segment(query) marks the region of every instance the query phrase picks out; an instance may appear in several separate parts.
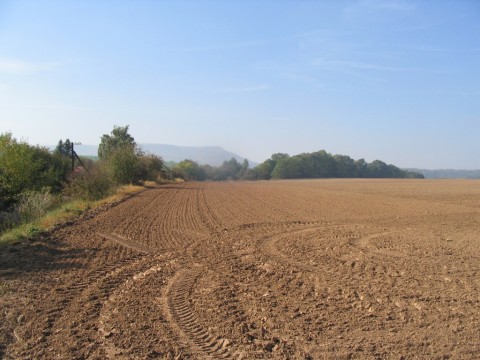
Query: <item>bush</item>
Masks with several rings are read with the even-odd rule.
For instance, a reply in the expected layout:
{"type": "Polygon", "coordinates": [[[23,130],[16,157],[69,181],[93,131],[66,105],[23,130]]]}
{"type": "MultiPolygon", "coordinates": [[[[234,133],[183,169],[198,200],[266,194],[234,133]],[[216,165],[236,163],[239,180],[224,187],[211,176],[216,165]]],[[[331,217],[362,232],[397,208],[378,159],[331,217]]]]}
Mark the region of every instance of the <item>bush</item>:
{"type": "Polygon", "coordinates": [[[127,147],[123,147],[125,148],[120,148],[113,151],[106,160],[112,175],[113,180],[118,184],[127,184],[136,182],[138,180],[136,175],[137,175],[139,159],[135,153],[133,148],[127,147]]]}
{"type": "Polygon", "coordinates": [[[95,165],[87,171],[86,169],[76,173],[72,173],[64,187],[62,193],[69,197],[87,200],[97,200],[110,195],[113,191],[114,183],[109,173],[101,166],[95,165]]]}
{"type": "Polygon", "coordinates": [[[67,160],[60,156],[53,155],[45,148],[37,146],[32,146],[22,141],[17,141],[10,133],[0,134],[0,210],[9,208],[16,203],[21,193],[27,190],[41,191],[42,187],[49,187],[54,191],[59,191],[62,183],[65,180],[69,170],[69,164],[67,160]]]}
{"type": "Polygon", "coordinates": [[[18,213],[21,222],[26,223],[37,220],[43,216],[55,205],[56,201],[55,197],[51,193],[50,188],[46,187],[40,191],[36,191],[28,190],[24,192],[20,195],[20,199],[15,208],[15,212],[18,213]]]}
{"type": "Polygon", "coordinates": [[[136,176],[136,180],[159,181],[163,178],[167,176],[164,167],[163,160],[159,156],[152,154],[143,154],[138,157],[136,176]]]}

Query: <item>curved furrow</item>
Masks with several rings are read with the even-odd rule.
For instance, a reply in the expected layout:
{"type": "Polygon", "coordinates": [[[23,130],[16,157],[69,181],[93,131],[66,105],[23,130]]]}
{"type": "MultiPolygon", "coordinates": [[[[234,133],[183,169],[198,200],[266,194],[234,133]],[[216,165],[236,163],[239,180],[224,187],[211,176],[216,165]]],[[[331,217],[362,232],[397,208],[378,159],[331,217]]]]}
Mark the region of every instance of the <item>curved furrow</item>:
{"type": "Polygon", "coordinates": [[[159,344],[163,343],[163,350],[168,358],[178,358],[179,354],[186,351],[181,349],[181,345],[171,346],[176,341],[175,336],[168,327],[161,325],[166,321],[166,316],[156,311],[152,313],[145,309],[145,305],[150,308],[154,299],[148,292],[158,293],[167,283],[166,279],[173,275],[171,254],[163,254],[151,258],[140,267],[136,267],[123,278],[123,282],[112,292],[107,297],[102,304],[97,321],[99,340],[102,350],[96,352],[100,354],[104,353],[105,357],[111,359],[128,359],[145,356],[150,357],[157,353],[155,349],[143,346],[139,343],[136,350],[125,346],[122,340],[127,331],[134,332],[130,335],[138,339],[143,338],[144,341],[153,341],[159,344]],[[123,319],[130,317],[142,325],[134,329],[126,329],[123,319]],[[135,299],[137,293],[145,294],[141,301],[135,299]],[[152,321],[156,321],[156,327],[152,329],[149,325],[152,321]],[[135,304],[135,308],[131,308],[131,304],[135,304]],[[144,299],[146,304],[141,303],[144,299]],[[131,315],[132,312],[139,313],[131,315]]]}
{"type": "MultiPolygon", "coordinates": [[[[342,304],[343,309],[337,308],[336,313],[349,309],[350,315],[366,313],[375,318],[381,316],[391,321],[395,319],[410,319],[415,322],[421,322],[422,314],[427,308],[428,303],[436,302],[439,298],[422,284],[423,276],[416,273],[410,274],[404,270],[409,268],[403,257],[379,250],[370,243],[371,240],[391,232],[382,232],[344,235],[342,227],[332,227],[333,231],[337,230],[341,233],[335,236],[329,235],[325,237],[316,234],[322,227],[298,230],[277,236],[267,237],[261,244],[260,249],[270,258],[275,259],[289,267],[297,269],[308,275],[302,282],[302,286],[309,287],[308,282],[312,282],[314,294],[334,299],[337,304],[342,304]],[[319,247],[321,257],[315,257],[316,250],[312,243],[331,242],[328,247],[319,247]],[[347,255],[353,247],[337,245],[336,239],[344,239],[348,245],[356,244],[354,253],[347,255]],[[408,290],[404,285],[402,291],[398,290],[400,285],[408,284],[408,290]],[[390,257],[387,264],[384,259],[386,254],[390,257]],[[306,241],[310,239],[314,242],[306,241]]],[[[435,308],[428,310],[440,317],[451,311],[447,306],[437,303],[435,308]]],[[[427,274],[432,271],[427,265],[425,269],[427,274]]]]}
{"type": "Polygon", "coordinates": [[[57,353],[65,352],[65,354],[72,354],[78,352],[81,345],[78,346],[75,334],[75,329],[89,323],[91,318],[98,309],[98,301],[102,298],[116,286],[120,280],[117,279],[123,270],[134,264],[143,260],[144,256],[140,254],[135,254],[128,257],[120,258],[116,261],[97,268],[92,272],[83,276],[64,286],[55,289],[56,294],[62,294],[62,299],[59,303],[42,304],[45,308],[37,310],[43,312],[46,317],[40,337],[34,338],[30,338],[19,351],[20,357],[28,357],[33,353],[38,358],[48,358],[52,355],[48,352],[49,347],[54,346],[57,353]],[[73,341],[68,344],[62,344],[61,341],[57,342],[56,337],[64,337],[73,330],[70,337],[73,341]],[[70,322],[71,328],[66,330],[63,326],[66,322],[70,322]],[[87,304],[87,306],[80,306],[81,303],[87,304]]]}
{"type": "Polygon", "coordinates": [[[174,278],[167,292],[167,305],[172,321],[176,324],[187,339],[191,343],[199,350],[206,355],[213,358],[224,359],[233,357],[230,346],[230,341],[213,334],[206,328],[200,324],[192,307],[190,296],[194,285],[200,275],[200,268],[195,268],[182,271],[174,278]]]}

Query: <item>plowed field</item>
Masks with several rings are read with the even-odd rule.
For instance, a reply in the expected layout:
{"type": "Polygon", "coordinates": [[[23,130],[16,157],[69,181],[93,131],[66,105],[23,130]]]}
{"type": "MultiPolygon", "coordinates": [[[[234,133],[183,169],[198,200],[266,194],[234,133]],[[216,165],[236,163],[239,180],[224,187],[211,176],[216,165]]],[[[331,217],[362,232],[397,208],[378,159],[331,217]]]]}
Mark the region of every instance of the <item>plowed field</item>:
{"type": "Polygon", "coordinates": [[[480,181],[374,180],[302,180],[292,181],[210,183],[186,183],[150,189],[114,206],[90,214],[43,237],[0,250],[0,357],[11,359],[205,359],[213,358],[274,359],[388,359],[435,358],[480,359],[480,181]]]}

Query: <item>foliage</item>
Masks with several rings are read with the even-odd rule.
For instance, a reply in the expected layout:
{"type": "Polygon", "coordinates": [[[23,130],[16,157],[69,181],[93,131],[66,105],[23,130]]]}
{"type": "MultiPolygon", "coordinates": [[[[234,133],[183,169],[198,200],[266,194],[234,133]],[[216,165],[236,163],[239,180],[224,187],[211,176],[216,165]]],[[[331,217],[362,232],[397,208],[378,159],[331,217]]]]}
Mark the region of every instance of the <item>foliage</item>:
{"type": "Polygon", "coordinates": [[[179,177],[185,180],[202,181],[206,179],[206,172],[204,168],[202,168],[196,161],[186,159],[177,164],[172,170],[175,177],[179,177]]]}
{"type": "Polygon", "coordinates": [[[105,134],[101,137],[101,141],[99,145],[98,151],[98,155],[100,159],[106,159],[118,150],[127,148],[132,151],[136,151],[136,144],[134,139],[128,132],[129,126],[127,125],[123,127],[118,126],[114,126],[114,128],[111,132],[111,135],[105,134]]]}
{"type": "Polygon", "coordinates": [[[253,173],[254,173],[256,179],[263,180],[269,180],[277,162],[272,159],[268,159],[262,163],[258,165],[253,169],[253,173]]]}
{"type": "MultiPolygon", "coordinates": [[[[82,166],[71,171],[72,144],[69,139],[64,141],[60,140],[55,150],[51,152],[42,147],[32,146],[25,142],[16,140],[11,133],[0,134],[0,231],[7,230],[16,225],[35,222],[31,227],[22,225],[20,230],[7,232],[14,237],[28,236],[36,227],[36,221],[46,213],[61,198],[54,195],[61,193],[69,201],[95,201],[106,198],[117,191],[119,185],[137,183],[147,180],[152,181],[160,181],[163,177],[168,175],[161,158],[155,155],[146,154],[137,148],[133,138],[128,132],[128,126],[114,128],[110,135],[104,135],[99,153],[101,160],[95,162],[88,159],[82,159],[82,166]]],[[[204,170],[199,168],[200,173],[204,170]]]]}
{"type": "Polygon", "coordinates": [[[271,177],[280,179],[285,178],[300,178],[304,177],[304,173],[305,173],[303,164],[299,158],[295,157],[286,157],[277,161],[277,162],[271,174],[271,177]]]}
{"type": "Polygon", "coordinates": [[[156,155],[152,154],[143,154],[138,156],[138,160],[135,178],[138,180],[159,181],[164,177],[168,177],[162,158],[156,155]]]}
{"type": "Polygon", "coordinates": [[[150,154],[146,154],[138,148],[133,138],[128,132],[129,125],[122,127],[115,126],[110,135],[104,134],[101,139],[98,152],[99,157],[106,165],[110,172],[113,181],[118,184],[127,184],[138,183],[144,180],[156,181],[162,178],[165,173],[163,161],[160,157],[150,154]]]}
{"type": "Polygon", "coordinates": [[[220,167],[216,168],[213,174],[213,180],[219,181],[230,180],[234,180],[238,178],[242,171],[242,166],[235,158],[231,158],[230,160],[224,161],[220,167]]]}
{"type": "Polygon", "coordinates": [[[103,164],[96,164],[87,170],[86,170],[71,174],[68,180],[65,184],[62,193],[69,198],[89,200],[98,200],[111,194],[114,189],[114,182],[108,170],[103,164]]]}
{"type": "Polygon", "coordinates": [[[134,183],[137,179],[137,171],[139,160],[132,147],[124,147],[122,148],[118,148],[111,152],[106,162],[111,172],[112,178],[117,184],[123,184],[134,183]]]}
{"type": "Polygon", "coordinates": [[[172,169],[172,175],[175,177],[181,178],[185,180],[190,180],[201,181],[208,180],[221,181],[230,180],[247,179],[254,180],[256,177],[253,172],[249,167],[248,160],[245,159],[241,164],[234,157],[229,160],[223,162],[221,166],[215,167],[208,165],[200,165],[194,161],[190,160],[185,160],[175,165],[172,169]]]}
{"type": "Polygon", "coordinates": [[[378,159],[369,164],[363,159],[355,161],[349,157],[344,155],[332,155],[323,150],[312,153],[305,153],[293,156],[289,156],[286,154],[273,154],[272,157],[256,167],[253,171],[257,179],[268,179],[272,178],[281,179],[310,178],[356,178],[360,177],[369,178],[423,178],[422,174],[402,170],[393,165],[388,165],[378,159]]]}
{"type": "Polygon", "coordinates": [[[61,156],[51,153],[45,148],[37,146],[32,146],[22,141],[18,141],[13,137],[11,133],[5,133],[0,135],[0,209],[4,209],[13,204],[18,200],[18,195],[27,190],[40,190],[44,187],[50,187],[53,191],[58,191],[61,187],[62,182],[66,179],[69,169],[68,162],[61,156]]]}
{"type": "Polygon", "coordinates": [[[68,138],[64,141],[60,140],[59,141],[54,151],[54,153],[57,153],[66,157],[72,158],[72,143],[68,138]]]}
{"type": "Polygon", "coordinates": [[[39,191],[27,190],[20,195],[20,199],[16,207],[16,211],[19,215],[21,222],[24,223],[34,221],[45,215],[47,211],[51,209],[55,204],[55,197],[51,193],[51,188],[45,187],[39,191]]]}

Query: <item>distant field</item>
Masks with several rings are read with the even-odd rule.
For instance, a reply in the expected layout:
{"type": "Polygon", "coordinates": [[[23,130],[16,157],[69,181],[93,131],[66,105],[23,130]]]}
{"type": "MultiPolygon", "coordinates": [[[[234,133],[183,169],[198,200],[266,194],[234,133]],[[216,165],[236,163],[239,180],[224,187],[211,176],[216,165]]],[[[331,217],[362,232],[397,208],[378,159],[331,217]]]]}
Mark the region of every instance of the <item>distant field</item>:
{"type": "Polygon", "coordinates": [[[284,359],[379,358],[477,358],[480,353],[480,181],[439,180],[337,180],[312,180],[204,183],[186,183],[150,189],[110,209],[99,212],[34,243],[26,244],[0,257],[0,267],[4,291],[0,293],[2,311],[0,343],[4,343],[3,354],[8,358],[110,358],[114,359],[153,358],[177,359],[204,358],[284,359]]]}
{"type": "Polygon", "coordinates": [[[79,156],[82,158],[86,158],[94,161],[98,161],[99,159],[99,157],[97,156],[92,156],[84,155],[79,156]]]}

